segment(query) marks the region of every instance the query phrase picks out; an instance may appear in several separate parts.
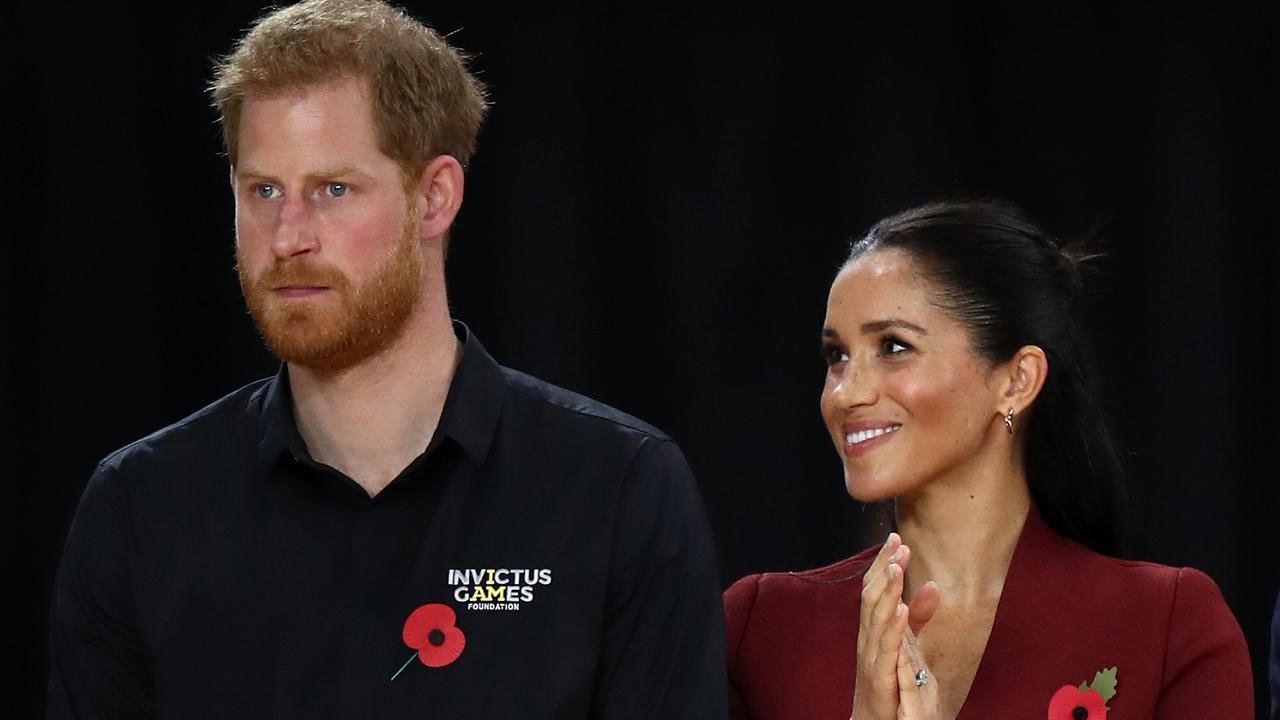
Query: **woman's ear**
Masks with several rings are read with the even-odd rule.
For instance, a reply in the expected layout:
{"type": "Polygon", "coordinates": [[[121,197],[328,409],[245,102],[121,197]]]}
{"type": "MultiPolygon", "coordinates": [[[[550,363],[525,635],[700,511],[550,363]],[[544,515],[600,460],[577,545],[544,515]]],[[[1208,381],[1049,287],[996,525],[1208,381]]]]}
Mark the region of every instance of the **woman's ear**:
{"type": "Polygon", "coordinates": [[[1016,416],[1029,408],[1040,392],[1049,372],[1047,356],[1039,346],[1027,345],[1019,349],[1012,358],[996,368],[993,377],[997,398],[995,411],[1004,416],[1011,408],[1016,416]]]}

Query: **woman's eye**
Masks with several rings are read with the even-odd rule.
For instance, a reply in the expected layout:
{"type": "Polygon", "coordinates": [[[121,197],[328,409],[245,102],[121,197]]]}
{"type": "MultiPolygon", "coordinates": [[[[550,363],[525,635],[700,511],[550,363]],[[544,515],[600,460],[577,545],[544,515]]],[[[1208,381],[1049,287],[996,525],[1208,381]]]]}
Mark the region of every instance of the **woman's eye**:
{"type": "Polygon", "coordinates": [[[258,198],[265,200],[275,198],[278,191],[274,186],[267,184],[259,184],[254,186],[253,191],[258,198]]]}
{"type": "Polygon", "coordinates": [[[884,355],[896,355],[910,350],[911,347],[893,338],[887,338],[882,341],[881,350],[884,355]]]}
{"type": "Polygon", "coordinates": [[[345,183],[337,182],[331,182],[327,184],[328,194],[333,197],[341,197],[347,194],[349,188],[345,183]]]}
{"type": "Polygon", "coordinates": [[[838,347],[828,346],[823,349],[824,362],[829,366],[848,361],[849,359],[848,353],[838,347]]]}

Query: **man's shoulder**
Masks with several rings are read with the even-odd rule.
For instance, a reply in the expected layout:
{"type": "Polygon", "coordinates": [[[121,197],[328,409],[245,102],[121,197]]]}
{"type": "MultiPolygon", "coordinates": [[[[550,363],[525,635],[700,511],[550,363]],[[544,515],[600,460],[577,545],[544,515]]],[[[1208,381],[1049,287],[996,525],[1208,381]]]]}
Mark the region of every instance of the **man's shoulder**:
{"type": "Polygon", "coordinates": [[[157,430],[110,453],[100,463],[101,467],[118,469],[122,465],[141,460],[189,459],[191,453],[204,451],[213,454],[225,453],[228,449],[227,444],[241,438],[247,422],[258,417],[263,395],[273,378],[265,378],[250,383],[224,396],[174,423],[157,430]]]}
{"type": "Polygon", "coordinates": [[[661,441],[671,440],[666,433],[654,426],[606,404],[519,371],[502,367],[507,389],[522,412],[530,414],[528,419],[563,427],[572,425],[578,432],[616,434],[640,440],[651,438],[661,441]]]}

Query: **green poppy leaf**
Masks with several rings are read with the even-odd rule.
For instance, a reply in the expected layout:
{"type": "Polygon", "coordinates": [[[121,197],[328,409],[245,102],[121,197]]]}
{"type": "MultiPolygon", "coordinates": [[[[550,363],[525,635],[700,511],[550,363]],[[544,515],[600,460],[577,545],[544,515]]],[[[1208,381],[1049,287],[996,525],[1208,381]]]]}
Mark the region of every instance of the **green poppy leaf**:
{"type": "MultiPolygon", "coordinates": [[[[1118,683],[1117,674],[1117,667],[1113,666],[1096,673],[1093,681],[1089,683],[1088,687],[1098,692],[1102,697],[1104,701],[1109,701],[1116,693],[1116,687],[1118,683]]],[[[1086,689],[1083,684],[1080,689],[1086,689]]]]}

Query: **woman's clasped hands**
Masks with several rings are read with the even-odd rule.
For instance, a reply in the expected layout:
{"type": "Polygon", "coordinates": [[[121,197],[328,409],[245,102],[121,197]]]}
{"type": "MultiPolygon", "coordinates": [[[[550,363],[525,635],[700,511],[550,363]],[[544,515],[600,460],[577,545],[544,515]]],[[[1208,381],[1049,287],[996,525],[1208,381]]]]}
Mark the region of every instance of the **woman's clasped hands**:
{"type": "Polygon", "coordinates": [[[863,578],[857,649],[856,682],[851,720],[936,720],[940,718],[938,680],[928,668],[919,647],[917,634],[932,617],[938,606],[939,594],[936,584],[929,582],[922,586],[909,605],[903,599],[905,573],[912,554],[897,533],[891,533],[863,578]]]}

